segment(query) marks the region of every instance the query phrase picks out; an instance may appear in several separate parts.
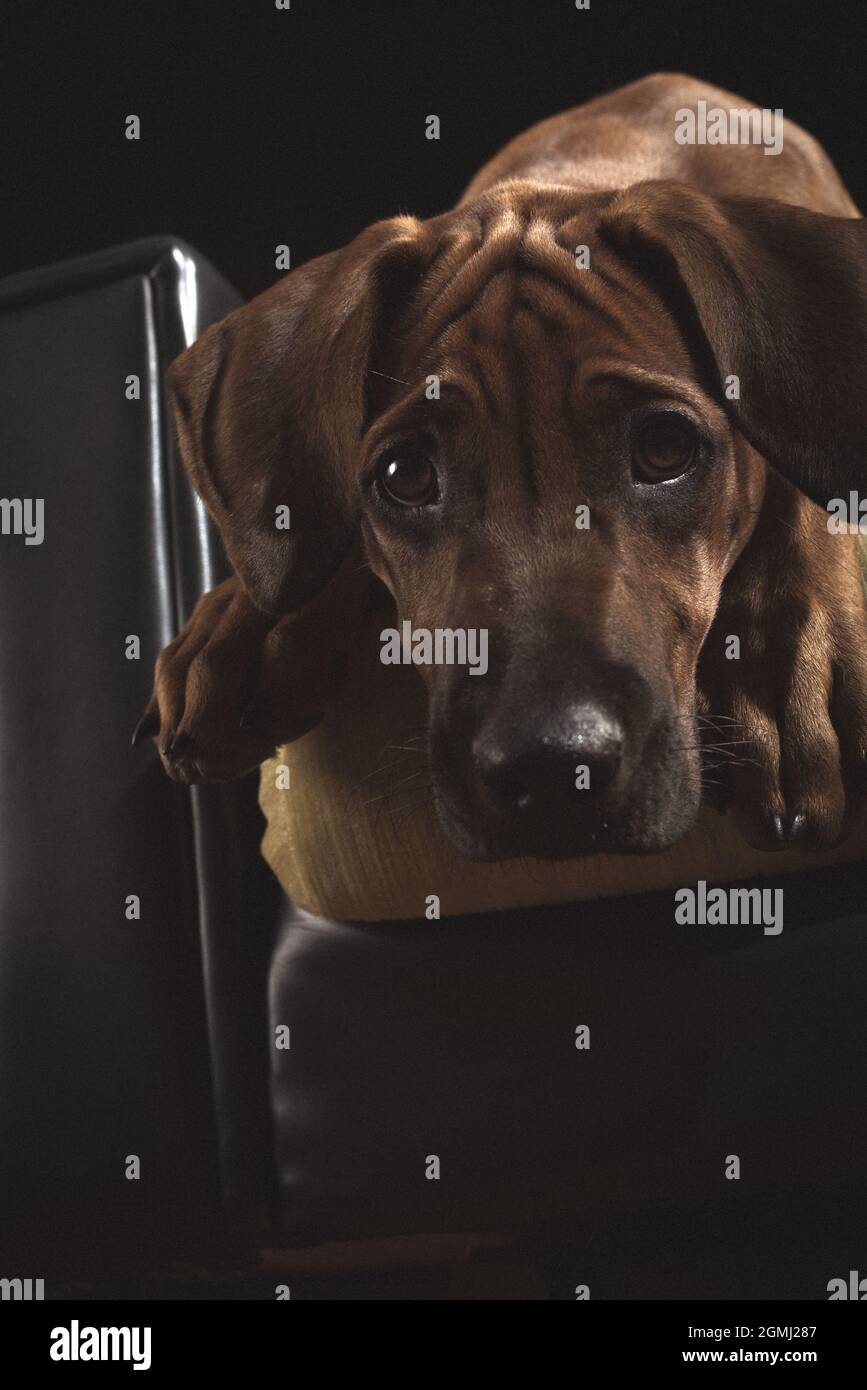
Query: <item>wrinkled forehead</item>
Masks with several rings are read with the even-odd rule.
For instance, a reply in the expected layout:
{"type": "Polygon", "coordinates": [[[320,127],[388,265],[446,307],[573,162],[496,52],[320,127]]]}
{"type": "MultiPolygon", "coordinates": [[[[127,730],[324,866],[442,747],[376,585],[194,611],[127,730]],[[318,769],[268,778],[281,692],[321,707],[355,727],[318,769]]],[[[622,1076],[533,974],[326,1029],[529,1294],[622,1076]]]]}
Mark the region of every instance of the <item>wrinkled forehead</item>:
{"type": "Polygon", "coordinates": [[[505,208],[483,225],[446,233],[418,291],[397,321],[390,361],[392,375],[407,386],[434,376],[445,386],[458,386],[476,399],[493,418],[508,421],[520,405],[535,413],[575,404],[591,384],[620,377],[640,390],[680,382],[688,392],[696,376],[682,327],[655,291],[594,236],[594,219],[573,216],[559,222],[547,216],[521,215],[513,208],[505,208]]]}

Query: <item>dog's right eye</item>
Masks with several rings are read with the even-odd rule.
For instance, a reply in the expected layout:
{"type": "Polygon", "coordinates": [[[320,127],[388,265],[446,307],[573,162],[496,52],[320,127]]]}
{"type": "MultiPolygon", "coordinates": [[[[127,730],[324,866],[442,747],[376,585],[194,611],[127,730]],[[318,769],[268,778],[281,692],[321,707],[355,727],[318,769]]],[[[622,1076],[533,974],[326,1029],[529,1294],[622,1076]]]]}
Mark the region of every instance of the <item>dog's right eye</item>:
{"type": "Polygon", "coordinates": [[[640,482],[653,483],[672,481],[688,470],[694,462],[699,450],[699,440],[696,428],[683,414],[670,410],[658,410],[647,416],[639,427],[633,450],[633,469],[640,482]]]}
{"type": "Polygon", "coordinates": [[[380,495],[389,503],[403,507],[414,508],[429,505],[439,499],[439,481],[437,471],[430,458],[421,452],[395,451],[384,456],[377,467],[376,480],[380,495]]]}

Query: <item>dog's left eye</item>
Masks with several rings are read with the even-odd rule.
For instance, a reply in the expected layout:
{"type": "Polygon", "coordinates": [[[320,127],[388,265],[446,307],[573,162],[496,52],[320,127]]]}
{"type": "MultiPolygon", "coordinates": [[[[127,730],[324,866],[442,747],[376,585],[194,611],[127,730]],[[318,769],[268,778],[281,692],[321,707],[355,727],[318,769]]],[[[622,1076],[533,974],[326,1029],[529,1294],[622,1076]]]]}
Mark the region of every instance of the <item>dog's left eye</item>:
{"type": "Polygon", "coordinates": [[[658,411],[643,420],[637,432],[633,453],[633,466],[636,476],[643,482],[660,482],[673,479],[687,471],[694,461],[699,447],[698,433],[692,423],[683,415],[674,411],[658,411]]]}
{"type": "Polygon", "coordinates": [[[377,467],[376,474],[378,489],[388,502],[405,507],[421,507],[437,500],[439,496],[439,486],[437,470],[431,460],[424,453],[405,451],[385,455],[377,467]]]}

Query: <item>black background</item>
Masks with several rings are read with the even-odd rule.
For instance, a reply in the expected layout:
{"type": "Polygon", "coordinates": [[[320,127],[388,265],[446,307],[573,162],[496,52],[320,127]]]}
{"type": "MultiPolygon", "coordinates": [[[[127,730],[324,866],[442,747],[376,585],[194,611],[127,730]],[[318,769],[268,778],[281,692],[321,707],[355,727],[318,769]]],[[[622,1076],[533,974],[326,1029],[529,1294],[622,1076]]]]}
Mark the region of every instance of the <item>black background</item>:
{"type": "Polygon", "coordinates": [[[151,234],[175,233],[198,247],[247,295],[275,280],[274,246],[289,243],[293,265],[345,243],[369,222],[404,211],[427,216],[452,205],[476,169],[512,136],[535,121],[654,70],[681,70],[726,87],[758,106],[778,107],[822,140],[859,204],[867,203],[867,163],[862,152],[865,93],[858,3],[715,0],[591,0],[590,12],[575,11],[574,0],[293,0],[290,11],[277,11],[272,0],[113,0],[3,0],[0,30],[0,137],[3,147],[3,212],[0,224],[0,275],[151,234]],[[133,112],[143,121],[140,142],[126,140],[123,120],[133,112]],[[429,112],[441,117],[442,140],[425,140],[424,121],[429,112]]]}

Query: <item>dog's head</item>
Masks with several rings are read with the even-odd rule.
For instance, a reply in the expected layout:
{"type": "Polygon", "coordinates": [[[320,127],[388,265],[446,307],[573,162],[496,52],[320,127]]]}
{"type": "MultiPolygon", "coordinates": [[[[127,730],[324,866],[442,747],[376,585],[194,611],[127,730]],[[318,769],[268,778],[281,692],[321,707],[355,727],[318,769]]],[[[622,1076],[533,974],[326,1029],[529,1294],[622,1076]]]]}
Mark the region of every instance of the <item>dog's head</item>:
{"type": "Polygon", "coordinates": [[[867,250],[862,225],[756,199],[716,199],[675,183],[652,182],[609,196],[513,182],[428,223],[404,217],[374,225],[347,247],[302,268],[213,328],[172,365],[170,377],[182,454],[250,597],[275,613],[302,606],[323,588],[359,535],[371,568],[393,594],[400,620],[435,635],[467,633],[474,664],[421,665],[430,693],[430,755],[440,819],[466,854],[484,858],[659,850],[680,837],[697,814],[701,782],[695,723],[695,667],[728,571],[749,538],[764,493],[766,460],[821,503],[867,477],[867,250]]]}

